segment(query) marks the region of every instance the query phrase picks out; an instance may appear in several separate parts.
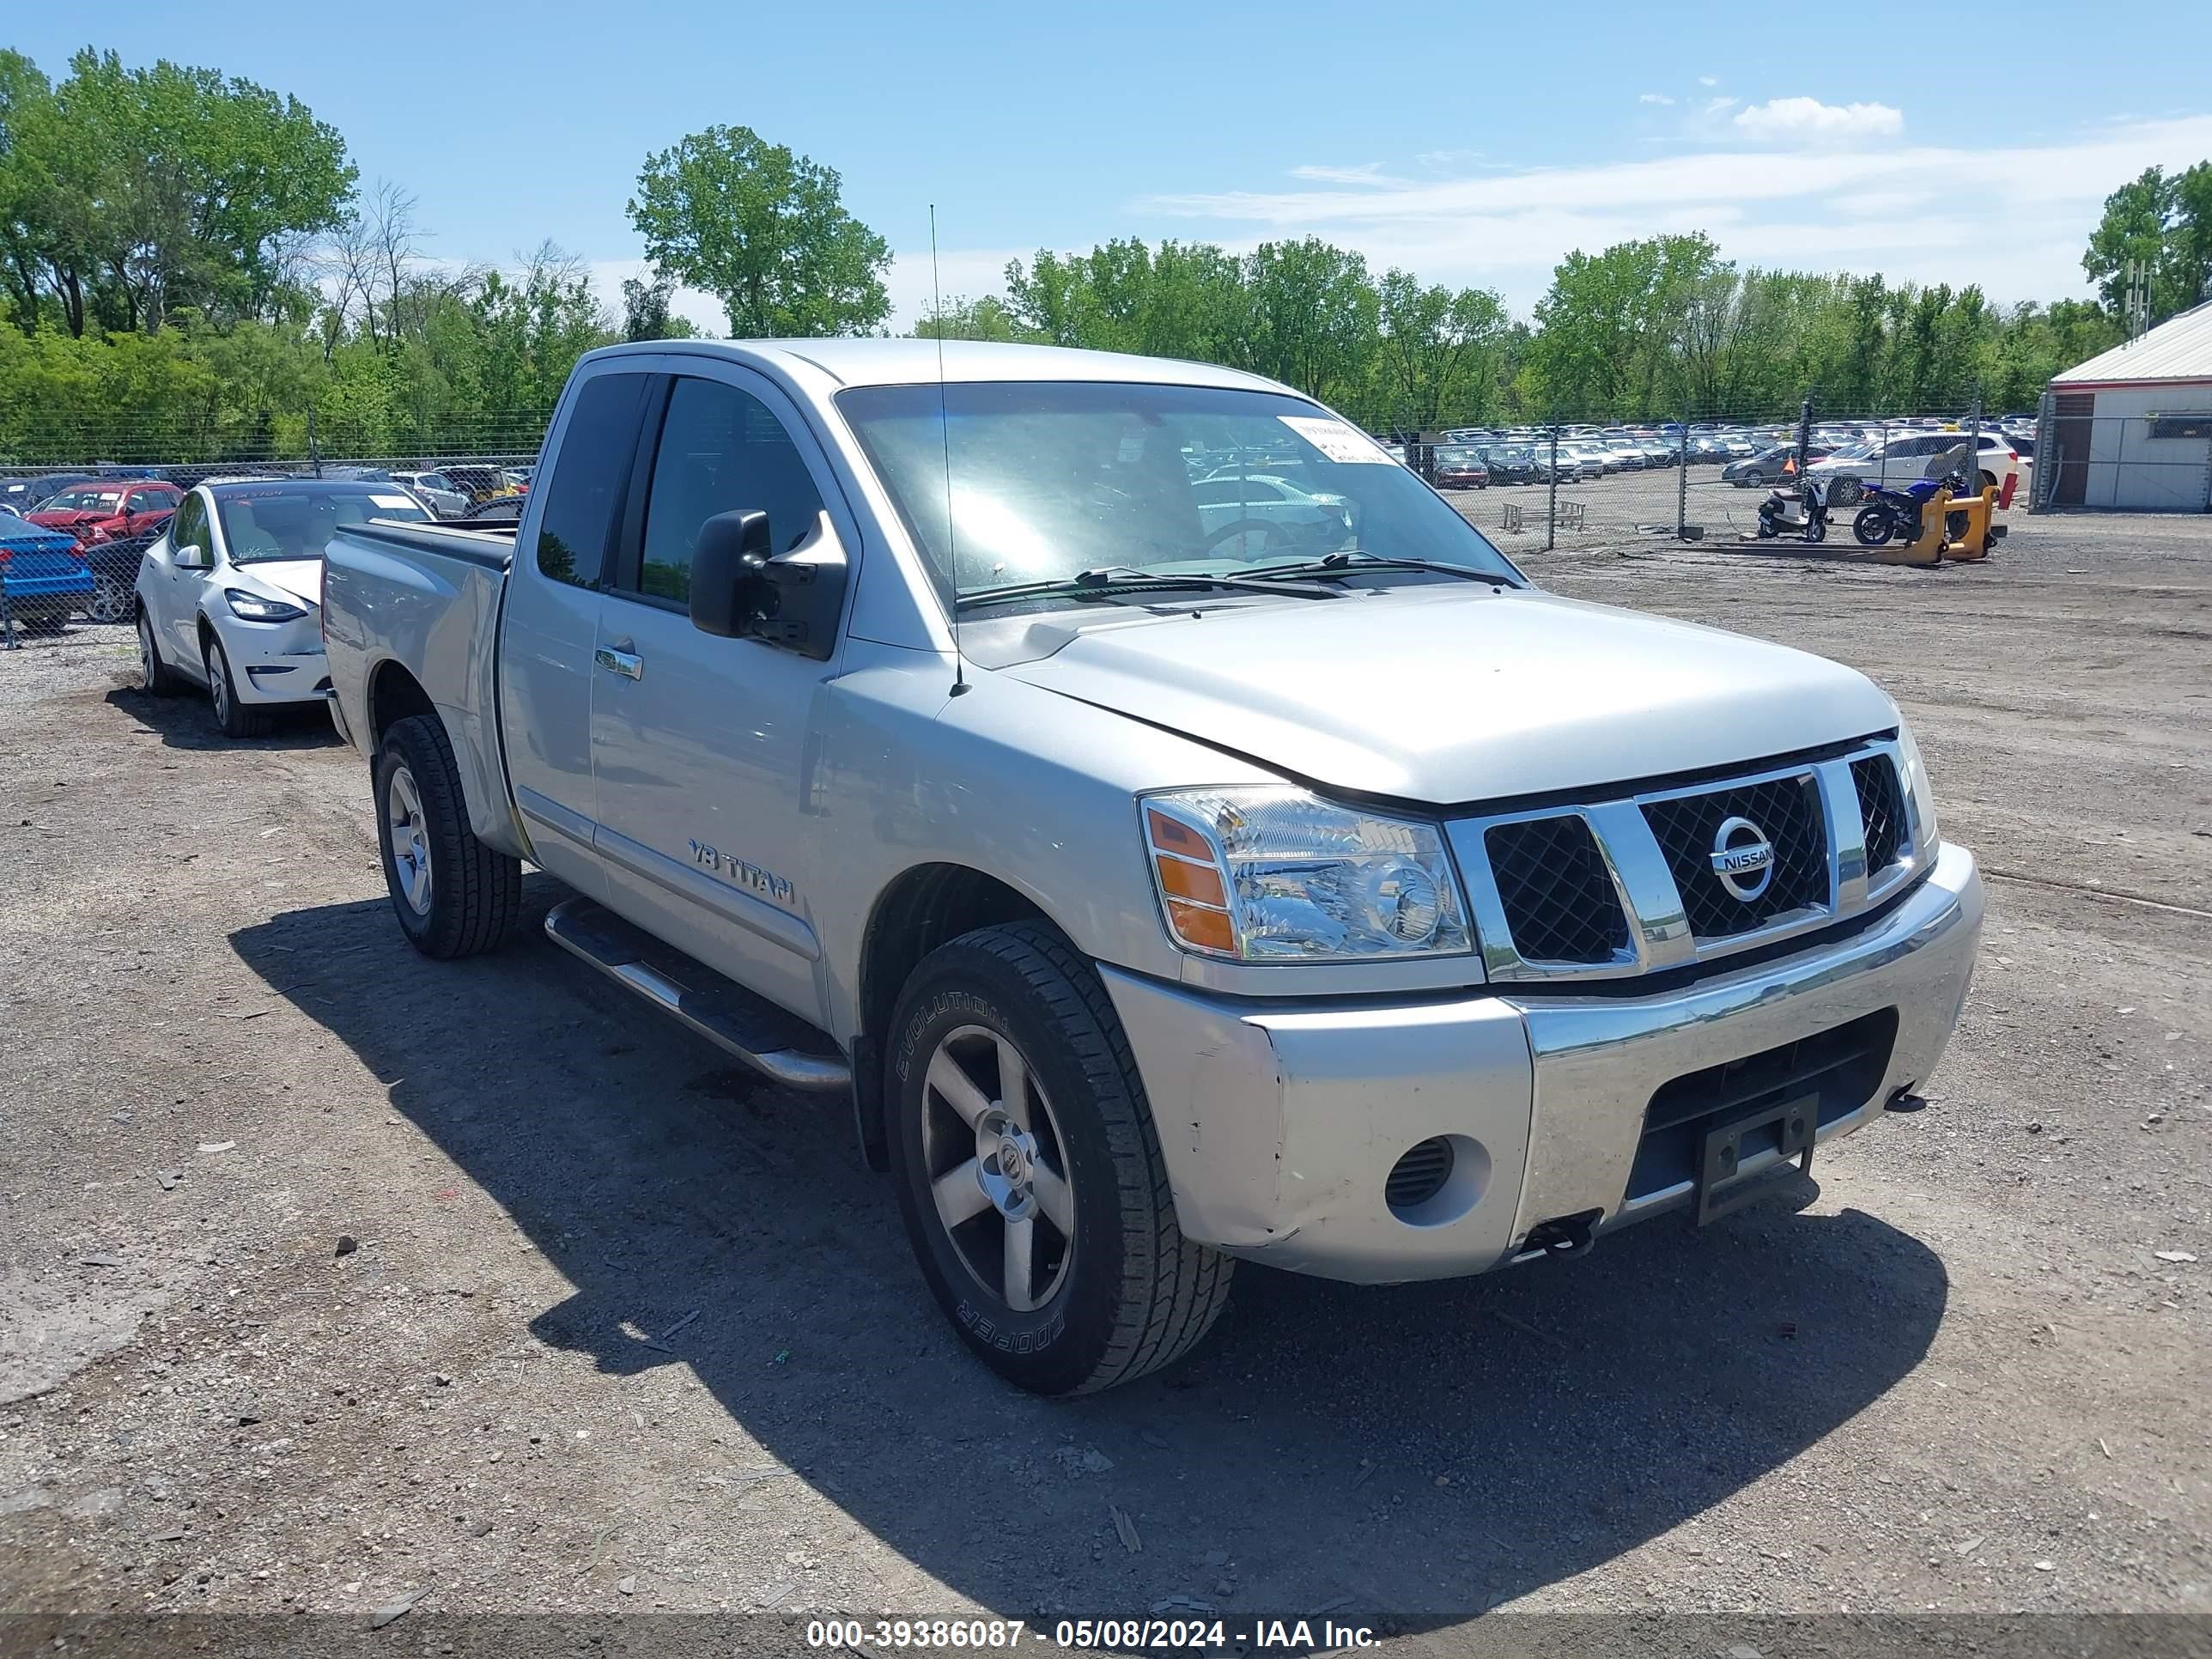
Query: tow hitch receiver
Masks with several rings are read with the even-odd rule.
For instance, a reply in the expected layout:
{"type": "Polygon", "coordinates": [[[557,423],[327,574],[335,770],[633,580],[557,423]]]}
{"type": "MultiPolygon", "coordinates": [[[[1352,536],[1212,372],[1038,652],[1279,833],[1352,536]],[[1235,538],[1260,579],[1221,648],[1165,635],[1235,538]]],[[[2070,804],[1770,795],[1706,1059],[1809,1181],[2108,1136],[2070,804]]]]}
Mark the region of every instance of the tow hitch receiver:
{"type": "Polygon", "coordinates": [[[1805,1096],[1710,1130],[1704,1138],[1697,1183],[1696,1225],[1702,1226],[1749,1203],[1768,1188],[1769,1177],[1778,1175],[1793,1158],[1801,1174],[1809,1175],[1817,1120],[1818,1096],[1805,1096]],[[1741,1173],[1747,1139],[1755,1155],[1770,1129],[1778,1140],[1780,1161],[1748,1176],[1741,1173]]]}

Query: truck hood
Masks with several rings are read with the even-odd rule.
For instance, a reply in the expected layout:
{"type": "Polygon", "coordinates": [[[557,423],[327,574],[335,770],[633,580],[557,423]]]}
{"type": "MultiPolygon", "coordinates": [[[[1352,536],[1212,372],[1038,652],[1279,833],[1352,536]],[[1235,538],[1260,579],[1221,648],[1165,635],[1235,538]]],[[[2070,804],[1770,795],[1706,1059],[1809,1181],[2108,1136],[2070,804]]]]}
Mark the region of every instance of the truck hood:
{"type": "Polygon", "coordinates": [[[1533,592],[1456,584],[1363,592],[1349,600],[1285,602],[1158,617],[1139,623],[1075,629],[1051,654],[1005,668],[1012,678],[1185,734],[1302,779],[1348,791],[1439,805],[1598,789],[1608,784],[1744,763],[1863,736],[1895,725],[1895,705],[1863,674],[1811,654],[1718,629],[1533,592]]]}

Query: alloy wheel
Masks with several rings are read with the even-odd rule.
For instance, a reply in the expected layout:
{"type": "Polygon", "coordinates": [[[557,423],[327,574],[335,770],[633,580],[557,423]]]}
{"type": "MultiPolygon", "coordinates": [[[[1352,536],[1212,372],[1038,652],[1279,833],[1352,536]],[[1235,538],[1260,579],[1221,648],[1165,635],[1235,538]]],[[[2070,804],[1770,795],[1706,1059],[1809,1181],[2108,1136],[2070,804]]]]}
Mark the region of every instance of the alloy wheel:
{"type": "Polygon", "coordinates": [[[433,878],[427,828],[419,787],[404,764],[395,767],[389,778],[386,806],[392,863],[403,897],[417,915],[428,915],[431,906],[433,878]]]}
{"type": "Polygon", "coordinates": [[[1048,1303],[1066,1279],[1074,1253],[1074,1201],[1063,1139],[1048,1101],[1031,1066],[1008,1037],[978,1025],[965,1025],[947,1034],[931,1058],[923,1088],[922,1149],[936,1214],[961,1261],[977,1284],[1016,1312],[1033,1311],[1048,1303]]]}
{"type": "Polygon", "coordinates": [[[133,591],[111,574],[100,574],[95,575],[94,591],[87,604],[87,615],[94,623],[112,623],[125,620],[131,613],[134,601],[133,591]]]}
{"type": "Polygon", "coordinates": [[[155,690],[159,671],[158,658],[153,637],[149,617],[142,611],[137,620],[138,645],[143,690],[150,695],[155,690]]]}

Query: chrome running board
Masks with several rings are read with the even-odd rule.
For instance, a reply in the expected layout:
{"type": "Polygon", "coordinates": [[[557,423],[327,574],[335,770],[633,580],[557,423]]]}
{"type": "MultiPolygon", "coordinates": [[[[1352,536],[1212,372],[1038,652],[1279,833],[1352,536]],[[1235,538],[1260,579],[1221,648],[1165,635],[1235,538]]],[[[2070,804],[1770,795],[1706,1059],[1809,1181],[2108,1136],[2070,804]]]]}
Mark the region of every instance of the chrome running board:
{"type": "Polygon", "coordinates": [[[850,1088],[851,1070],[826,1035],[635,927],[597,902],[578,896],[555,906],[545,917],[544,931],[555,943],[774,1081],[796,1090],[833,1092],[850,1088]]]}

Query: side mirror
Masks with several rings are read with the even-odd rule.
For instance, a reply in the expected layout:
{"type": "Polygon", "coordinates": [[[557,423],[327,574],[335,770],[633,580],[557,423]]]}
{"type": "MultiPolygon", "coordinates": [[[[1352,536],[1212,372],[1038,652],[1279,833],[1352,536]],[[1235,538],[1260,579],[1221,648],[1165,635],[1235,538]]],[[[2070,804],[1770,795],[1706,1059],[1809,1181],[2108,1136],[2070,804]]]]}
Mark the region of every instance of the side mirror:
{"type": "Polygon", "coordinates": [[[779,556],[769,553],[768,519],[762,512],[743,509],[717,515],[702,525],[693,561],[690,613],[695,627],[722,637],[753,637],[814,659],[825,661],[834,652],[847,581],[848,562],[825,513],[817,514],[814,527],[799,545],[779,556]]]}
{"type": "Polygon", "coordinates": [[[212,561],[205,549],[196,544],[186,544],[174,550],[173,561],[176,568],[182,569],[204,570],[211,568],[212,561]]]}

